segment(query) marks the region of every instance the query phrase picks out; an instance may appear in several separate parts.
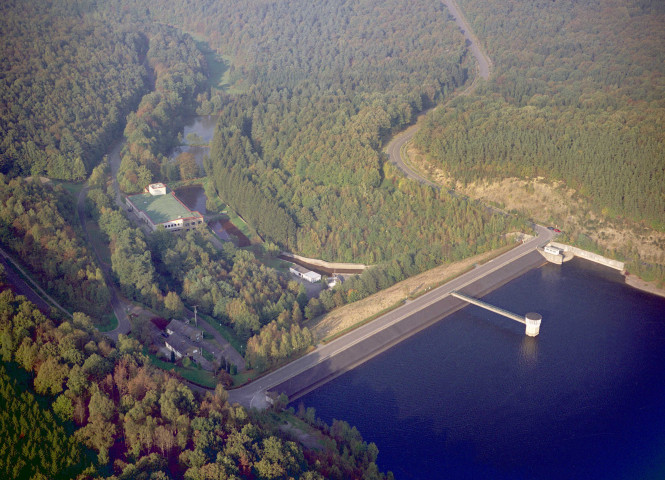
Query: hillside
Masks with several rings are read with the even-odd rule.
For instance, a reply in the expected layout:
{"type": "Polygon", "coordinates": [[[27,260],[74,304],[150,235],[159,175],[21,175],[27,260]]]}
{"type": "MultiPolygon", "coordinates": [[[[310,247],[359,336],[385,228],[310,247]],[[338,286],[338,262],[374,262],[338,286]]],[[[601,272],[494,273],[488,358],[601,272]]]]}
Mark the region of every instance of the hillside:
{"type": "Polygon", "coordinates": [[[479,2],[468,0],[460,2],[479,38],[483,40],[495,66],[495,75],[472,96],[459,99],[428,116],[413,145],[426,156],[417,161],[425,168],[435,169],[442,180],[470,194],[563,226],[573,242],[581,238],[630,261],[662,263],[665,222],[665,137],[665,81],[663,75],[665,52],[665,10],[660,2],[617,0],[609,2],[479,2]],[[554,209],[542,201],[544,184],[554,203],[563,205],[554,209]],[[517,188],[505,188],[511,181],[517,188]]]}
{"type": "Polygon", "coordinates": [[[401,0],[380,3],[361,1],[334,3],[322,1],[273,2],[245,1],[241,8],[229,2],[201,1],[186,5],[170,1],[152,2],[149,18],[183,28],[204,37],[227,58],[231,58],[230,75],[241,93],[225,96],[206,174],[213,178],[218,193],[267,238],[284,247],[310,257],[375,264],[396,258],[400,253],[424,251],[450,259],[483,251],[509,228],[504,221],[471,204],[408,181],[388,166],[380,149],[385,137],[409,124],[418,112],[441,101],[467,81],[468,59],[462,36],[443,5],[437,2],[411,3],[401,0]]]}

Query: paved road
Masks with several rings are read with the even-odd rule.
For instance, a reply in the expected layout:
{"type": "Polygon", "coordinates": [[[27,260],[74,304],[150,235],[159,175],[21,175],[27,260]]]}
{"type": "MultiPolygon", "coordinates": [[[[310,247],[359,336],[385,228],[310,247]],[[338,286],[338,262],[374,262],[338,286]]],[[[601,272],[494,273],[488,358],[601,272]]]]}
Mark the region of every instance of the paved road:
{"type": "Polygon", "coordinates": [[[122,298],[112,278],[111,267],[107,264],[103,262],[95,247],[95,244],[91,241],[87,226],[85,215],[85,201],[89,188],[87,182],[81,190],[78,197],[77,208],[79,220],[81,226],[85,232],[89,244],[92,248],[102,271],[105,282],[110,294],[110,298],[111,305],[118,321],[118,326],[113,331],[103,332],[117,342],[119,334],[127,335],[131,330],[131,324],[127,315],[127,310],[132,304],[122,298]]]}
{"type": "Polygon", "coordinates": [[[550,241],[554,233],[541,226],[534,226],[538,235],[521,245],[485,264],[480,266],[389,313],[325,345],[320,345],[311,353],[294,361],[276,371],[256,380],[247,386],[229,391],[229,400],[251,408],[263,408],[267,407],[266,392],[294,377],[313,368],[334,356],[339,355],[370,337],[377,334],[394,325],[407,320],[414,315],[449,295],[451,291],[460,289],[504,267],[550,241]]]}
{"type": "MultiPolygon", "coordinates": [[[[477,79],[480,78],[487,80],[491,74],[492,66],[492,62],[482,49],[475,35],[454,0],[443,0],[461,30],[467,42],[468,47],[477,62],[478,73],[471,84],[463,91],[458,94],[458,96],[471,94],[477,87],[477,79]]],[[[397,166],[403,173],[406,177],[439,190],[441,186],[432,182],[415,171],[405,164],[402,157],[402,151],[405,147],[413,138],[419,130],[419,122],[393,137],[384,150],[389,156],[390,162],[397,166]]],[[[421,117],[429,112],[424,112],[421,117]]]]}
{"type": "MultiPolygon", "coordinates": [[[[492,261],[466,274],[398,309],[325,345],[319,345],[315,351],[253,382],[249,385],[229,392],[229,399],[248,407],[265,408],[267,405],[266,392],[292,378],[351,348],[366,339],[407,318],[449,295],[450,291],[461,288],[517,259],[549,241],[552,237],[552,232],[543,227],[536,226],[538,236],[492,261]]],[[[482,50],[476,37],[454,0],[443,0],[467,40],[467,45],[476,59],[478,66],[476,78],[460,95],[467,95],[477,88],[477,78],[488,79],[491,73],[492,62],[482,50]]],[[[403,162],[401,153],[406,144],[412,140],[420,127],[416,124],[395,136],[389,143],[385,150],[394,164],[408,177],[438,190],[439,186],[408,167],[403,162]]]]}
{"type": "Polygon", "coordinates": [[[443,0],[449,11],[453,16],[456,23],[461,30],[467,42],[468,47],[478,63],[478,76],[486,80],[487,80],[491,74],[492,64],[491,60],[483,50],[475,34],[469,25],[461,10],[454,0],[443,0]]]}

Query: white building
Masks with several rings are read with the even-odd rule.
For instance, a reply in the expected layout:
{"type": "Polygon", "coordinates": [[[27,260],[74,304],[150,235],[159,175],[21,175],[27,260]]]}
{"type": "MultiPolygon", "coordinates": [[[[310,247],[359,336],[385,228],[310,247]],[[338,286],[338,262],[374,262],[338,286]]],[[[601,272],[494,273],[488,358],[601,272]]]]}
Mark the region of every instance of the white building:
{"type": "Polygon", "coordinates": [[[294,265],[289,269],[291,273],[310,282],[311,283],[315,283],[321,280],[321,275],[315,272],[309,270],[303,267],[298,265],[294,265]]]}
{"type": "Polygon", "coordinates": [[[544,252],[555,255],[561,255],[563,251],[563,250],[557,247],[551,246],[552,245],[548,245],[543,248],[544,252]]]}
{"type": "Polygon", "coordinates": [[[199,212],[191,210],[178,199],[174,192],[168,190],[164,183],[150,184],[144,193],[127,196],[126,201],[129,211],[133,212],[154,231],[161,225],[168,231],[186,231],[194,228],[204,223],[204,218],[199,212]]]}
{"type": "Polygon", "coordinates": [[[165,195],[166,193],[166,188],[165,184],[161,183],[157,183],[153,184],[148,185],[148,191],[152,196],[165,195]]]}

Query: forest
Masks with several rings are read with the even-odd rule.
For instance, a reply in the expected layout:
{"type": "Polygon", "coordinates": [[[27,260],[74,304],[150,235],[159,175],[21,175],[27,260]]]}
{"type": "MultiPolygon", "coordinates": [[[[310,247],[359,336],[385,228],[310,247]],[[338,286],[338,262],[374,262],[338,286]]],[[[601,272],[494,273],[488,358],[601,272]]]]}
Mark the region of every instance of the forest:
{"type": "Polygon", "coordinates": [[[146,56],[149,69],[154,80],[154,88],[142,98],[137,110],[129,114],[124,132],[126,143],[122,152],[122,159],[118,175],[118,181],[121,188],[127,193],[139,192],[154,180],[179,180],[180,165],[169,160],[167,154],[180,143],[179,132],[186,117],[192,115],[195,109],[195,99],[206,78],[206,62],[190,36],[168,26],[149,24],[147,28],[149,47],[146,56]]]}
{"type": "Polygon", "coordinates": [[[19,178],[9,179],[0,173],[0,237],[3,247],[26,265],[39,282],[58,300],[67,308],[100,317],[108,313],[110,296],[101,271],[88,247],[83,241],[75,210],[73,197],[61,187],[49,183],[43,184],[39,181],[19,178]]]}
{"type": "MultiPolygon", "coordinates": [[[[381,147],[387,136],[412,122],[418,112],[437,103],[467,81],[467,57],[463,39],[442,5],[433,3],[415,5],[398,0],[376,4],[369,2],[246,2],[241,9],[227,2],[195,2],[186,6],[168,1],[152,2],[148,19],[179,27],[205,37],[219,52],[233,59],[230,68],[239,93],[225,94],[206,172],[213,180],[220,197],[243,215],[261,235],[285,248],[319,258],[375,264],[392,260],[400,254],[436,245],[444,254],[465,244],[470,254],[497,242],[508,226],[483,209],[400,178],[387,163],[381,147]],[[410,16],[397,16],[395,12],[408,9],[410,16]]],[[[138,16],[147,14],[136,5],[131,11],[138,16]]]]}
{"type": "Polygon", "coordinates": [[[302,416],[317,432],[320,448],[305,450],[282,433],[270,412],[251,416],[242,407],[230,405],[223,387],[202,394],[193,392],[177,378],[151,366],[138,341],[121,335],[116,346],[96,333],[88,316],[77,312],[71,321],[56,322],[46,317],[24,298],[4,289],[0,294],[0,357],[14,370],[23,370],[25,375],[9,374],[5,367],[0,367],[0,401],[3,405],[0,426],[3,442],[0,469],[3,478],[158,479],[260,479],[301,478],[310,480],[359,478],[368,479],[393,478],[379,473],[375,463],[378,451],[375,445],[364,442],[356,429],[338,420],[328,427],[302,411],[302,416]],[[24,378],[20,387],[14,378],[24,378]]]}
{"type": "MultiPolygon", "coordinates": [[[[321,449],[305,449],[276,428],[272,412],[257,416],[227,403],[224,389],[195,394],[177,377],[154,368],[136,339],[122,336],[115,346],[92,327],[108,311],[109,293],[76,219],[75,198],[54,182],[41,183],[40,176],[72,181],[90,180],[86,214],[97,223],[110,252],[110,267],[123,295],[166,317],[179,316],[187,304],[227,326],[246,344],[245,360],[260,372],[305,352],[314,340],[304,322],[341,305],[358,300],[429,268],[505,245],[505,233],[526,228],[521,220],[496,214],[473,201],[409,181],[388,162],[381,148],[390,136],[413,122],[418,113],[445,101],[473,78],[473,65],[459,31],[440,2],[346,0],[244,1],[128,1],[9,0],[0,5],[3,56],[0,60],[0,237],[3,247],[22,260],[43,285],[74,313],[71,320],[49,318],[6,288],[0,294],[0,355],[8,367],[0,372],[3,439],[36,425],[48,426],[16,439],[30,465],[6,445],[0,470],[6,477],[43,478],[386,478],[376,467],[377,448],[344,422],[323,426],[308,410],[299,416],[321,433],[321,449]],[[253,252],[227,244],[217,249],[204,229],[176,237],[162,230],[148,236],[130,223],[107,190],[104,154],[123,132],[126,140],[117,181],[124,192],[136,192],[152,181],[172,181],[197,175],[190,158],[170,162],[166,154],[179,143],[182,122],[214,94],[219,120],[204,169],[217,195],[248,221],[266,241],[310,257],[372,264],[365,272],[309,300],[302,287],[262,264],[253,252]],[[206,80],[210,70],[194,36],[229,59],[233,92],[212,91],[206,80]],[[62,454],[36,459],[41,446],[62,454]],[[15,369],[23,369],[29,380],[17,383],[15,369]]],[[[663,230],[665,157],[663,146],[663,7],[657,2],[625,0],[592,3],[459,0],[497,66],[494,76],[472,96],[462,97],[428,115],[415,142],[433,161],[463,183],[486,178],[546,176],[575,188],[602,215],[627,218],[663,230]]],[[[634,272],[663,272],[637,263],[634,272]]]]}
{"type": "Polygon", "coordinates": [[[665,230],[665,195],[665,140],[663,136],[665,112],[665,35],[665,9],[662,2],[630,0],[579,2],[528,2],[513,0],[507,2],[462,0],[462,4],[479,38],[483,39],[496,66],[495,75],[474,96],[462,98],[428,116],[415,141],[418,147],[428,154],[431,161],[461,182],[508,177],[529,178],[543,176],[553,181],[561,180],[585,199],[597,213],[610,218],[625,218],[661,231],[665,230]]]}
{"type": "Polygon", "coordinates": [[[47,175],[55,179],[84,180],[108,148],[121,132],[127,114],[134,109],[146,86],[147,77],[144,62],[148,45],[145,37],[138,32],[104,20],[85,2],[6,0],[0,4],[0,14],[3,19],[0,29],[0,72],[0,173],[15,175],[47,175]]]}

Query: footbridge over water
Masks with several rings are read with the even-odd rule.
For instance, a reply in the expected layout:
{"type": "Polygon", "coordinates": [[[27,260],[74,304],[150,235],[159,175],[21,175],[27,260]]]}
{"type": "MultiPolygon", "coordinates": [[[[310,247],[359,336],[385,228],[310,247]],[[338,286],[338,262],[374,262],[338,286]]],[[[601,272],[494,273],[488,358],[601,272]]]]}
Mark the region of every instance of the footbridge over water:
{"type": "Polygon", "coordinates": [[[538,336],[540,325],[542,318],[540,314],[533,312],[527,313],[524,317],[495,306],[483,301],[454,290],[450,292],[450,295],[454,297],[506,317],[526,325],[526,335],[531,336],[538,336]]]}

